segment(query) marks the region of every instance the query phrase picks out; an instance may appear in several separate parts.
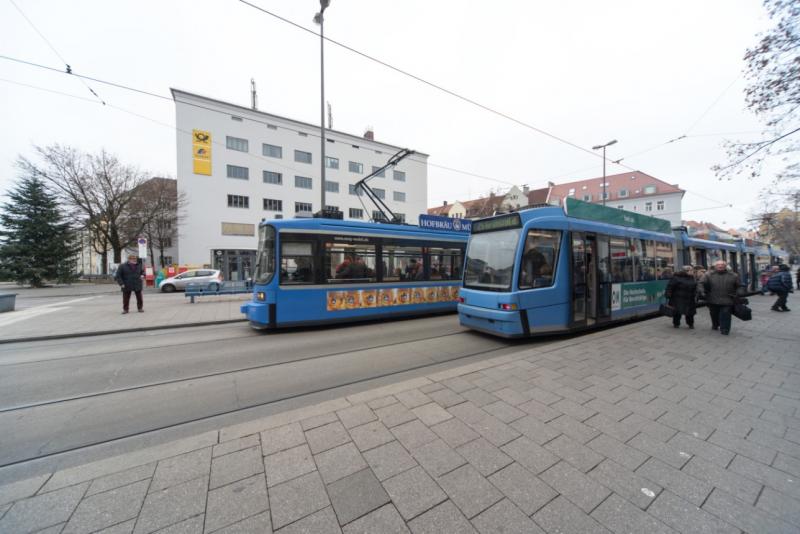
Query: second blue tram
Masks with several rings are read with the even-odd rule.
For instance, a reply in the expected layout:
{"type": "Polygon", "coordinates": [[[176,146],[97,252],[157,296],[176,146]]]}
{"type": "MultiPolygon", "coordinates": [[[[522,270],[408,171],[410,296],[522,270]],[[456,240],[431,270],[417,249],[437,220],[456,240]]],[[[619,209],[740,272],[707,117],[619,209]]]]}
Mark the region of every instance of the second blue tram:
{"type": "Polygon", "coordinates": [[[657,312],[668,281],[674,271],[674,237],[668,222],[600,206],[591,206],[568,198],[568,214],[560,207],[540,207],[473,222],[466,260],[463,287],[460,293],[458,309],[461,324],[473,329],[505,337],[518,337],[583,329],[657,312]],[[602,221],[614,219],[619,225],[602,221]]]}
{"type": "Polygon", "coordinates": [[[422,229],[416,226],[372,223],[319,218],[265,221],[259,225],[259,239],[252,300],[242,305],[241,310],[254,328],[261,329],[395,317],[429,313],[455,311],[462,271],[464,252],[468,234],[451,231],[441,231],[422,229]]]}

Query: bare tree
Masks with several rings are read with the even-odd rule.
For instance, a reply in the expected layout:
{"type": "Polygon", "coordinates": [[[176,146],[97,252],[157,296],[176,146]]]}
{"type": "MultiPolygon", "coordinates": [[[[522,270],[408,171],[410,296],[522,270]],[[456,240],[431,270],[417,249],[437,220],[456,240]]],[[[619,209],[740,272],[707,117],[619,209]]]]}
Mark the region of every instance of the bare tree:
{"type": "Polygon", "coordinates": [[[765,192],[761,197],[762,207],[752,221],[759,223],[759,232],[767,241],[781,246],[794,256],[800,255],[800,192],[796,191],[790,194],[765,192]]]}
{"type": "MultiPolygon", "coordinates": [[[[145,224],[149,220],[151,207],[146,205],[134,214],[130,209],[138,188],[147,180],[146,175],[134,166],[123,164],[117,157],[104,151],[94,155],[83,153],[71,147],[56,144],[48,147],[34,146],[39,162],[35,162],[23,157],[19,158],[18,163],[20,167],[47,181],[58,195],[72,210],[74,215],[82,220],[97,238],[96,243],[106,242],[113,251],[113,261],[120,264],[123,250],[137,239],[142,234],[145,224]]],[[[107,261],[103,262],[103,274],[107,274],[107,261]]]]}
{"type": "Polygon", "coordinates": [[[130,209],[135,213],[148,213],[148,218],[144,221],[143,235],[147,238],[150,256],[155,267],[156,264],[156,256],[153,252],[158,251],[158,260],[157,264],[164,268],[164,251],[172,246],[178,237],[177,230],[179,222],[183,214],[183,209],[186,203],[186,195],[178,192],[176,179],[155,177],[147,181],[138,188],[130,209]]]}
{"type": "Polygon", "coordinates": [[[758,44],[747,51],[744,57],[746,65],[745,73],[748,81],[745,91],[745,95],[748,108],[765,121],[766,128],[761,139],[753,142],[730,141],[726,143],[729,162],[713,167],[719,178],[729,178],[745,172],[750,178],[758,176],[766,162],[779,159],[785,168],[777,177],[777,182],[800,178],[800,164],[798,160],[800,145],[797,141],[800,131],[800,43],[800,3],[795,0],[764,0],[765,7],[776,24],[762,36],[758,44]]]}

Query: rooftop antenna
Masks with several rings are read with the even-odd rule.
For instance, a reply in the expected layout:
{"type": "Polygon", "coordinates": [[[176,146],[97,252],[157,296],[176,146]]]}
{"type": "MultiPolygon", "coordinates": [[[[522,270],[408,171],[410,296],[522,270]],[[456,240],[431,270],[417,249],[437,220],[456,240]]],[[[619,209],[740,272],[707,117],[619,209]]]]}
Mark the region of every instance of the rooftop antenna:
{"type": "Polygon", "coordinates": [[[251,107],[253,110],[257,110],[257,95],[255,79],[251,78],[251,107]]]}
{"type": "Polygon", "coordinates": [[[355,185],[356,192],[362,190],[374,205],[380,213],[383,221],[399,224],[403,222],[374,192],[366,182],[374,177],[385,172],[388,168],[396,166],[402,160],[416,152],[409,149],[401,149],[388,160],[386,164],[378,168],[374,168],[373,172],[357,182],[355,185]]]}
{"type": "Polygon", "coordinates": [[[332,108],[330,102],[327,102],[328,120],[328,129],[332,129],[332,108]]]}

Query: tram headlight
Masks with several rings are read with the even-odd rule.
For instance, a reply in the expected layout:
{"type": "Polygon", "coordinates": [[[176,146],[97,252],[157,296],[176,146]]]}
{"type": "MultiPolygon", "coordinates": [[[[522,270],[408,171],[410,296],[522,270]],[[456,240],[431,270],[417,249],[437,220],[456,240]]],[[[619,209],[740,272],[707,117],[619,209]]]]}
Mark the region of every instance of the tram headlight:
{"type": "Polygon", "coordinates": [[[259,301],[264,301],[265,299],[265,293],[260,291],[256,293],[256,299],[259,301]]]}

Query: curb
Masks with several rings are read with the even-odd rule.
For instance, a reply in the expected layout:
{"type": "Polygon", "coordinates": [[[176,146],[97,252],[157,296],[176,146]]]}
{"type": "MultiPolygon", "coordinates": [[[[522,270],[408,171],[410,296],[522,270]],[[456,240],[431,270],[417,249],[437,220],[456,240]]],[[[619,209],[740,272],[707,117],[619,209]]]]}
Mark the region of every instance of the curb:
{"type": "Polygon", "coordinates": [[[19,338],[0,339],[0,345],[5,344],[30,342],[89,337],[125,333],[129,333],[192,327],[226,324],[241,322],[246,322],[248,319],[233,319],[213,321],[186,323],[171,325],[162,325],[156,326],[109,330],[50,335],[19,338]]]}

